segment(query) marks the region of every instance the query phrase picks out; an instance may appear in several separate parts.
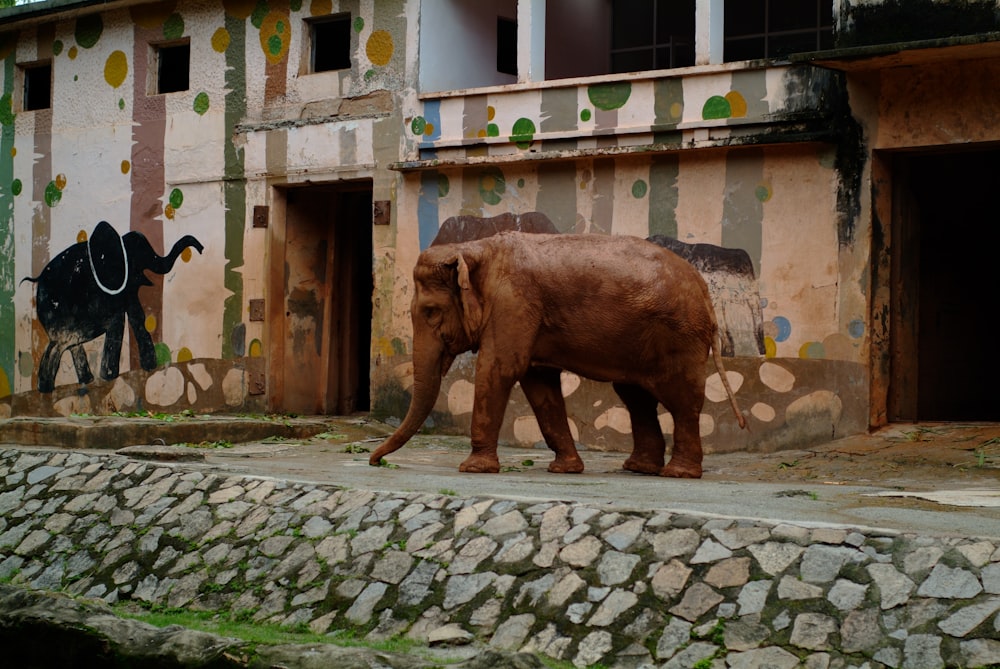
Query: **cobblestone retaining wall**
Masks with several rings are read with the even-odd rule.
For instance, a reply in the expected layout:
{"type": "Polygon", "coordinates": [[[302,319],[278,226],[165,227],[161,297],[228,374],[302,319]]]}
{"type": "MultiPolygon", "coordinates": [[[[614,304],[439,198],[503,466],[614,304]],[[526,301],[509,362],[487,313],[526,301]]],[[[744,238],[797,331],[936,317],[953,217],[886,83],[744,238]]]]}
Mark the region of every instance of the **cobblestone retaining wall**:
{"type": "Polygon", "coordinates": [[[192,465],[155,465],[118,456],[8,449],[0,453],[0,579],[42,590],[60,590],[112,602],[129,598],[156,607],[230,611],[256,621],[328,631],[348,627],[371,637],[473,635],[498,648],[536,651],[580,666],[719,667],[977,667],[1000,662],[1000,539],[939,538],[837,528],[750,522],[657,511],[608,511],[587,504],[458,498],[442,494],[377,493],[251,477],[219,475],[192,465]]]}

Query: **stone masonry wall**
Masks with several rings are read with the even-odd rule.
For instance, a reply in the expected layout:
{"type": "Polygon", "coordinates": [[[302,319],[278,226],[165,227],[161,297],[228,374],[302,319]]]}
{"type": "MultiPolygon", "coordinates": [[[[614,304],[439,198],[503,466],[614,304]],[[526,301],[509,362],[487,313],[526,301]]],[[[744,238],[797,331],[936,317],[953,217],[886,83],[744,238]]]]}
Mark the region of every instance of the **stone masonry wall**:
{"type": "Polygon", "coordinates": [[[421,639],[444,633],[474,635],[496,648],[535,651],[585,667],[596,663],[625,667],[900,667],[906,669],[983,666],[1000,662],[1000,539],[938,538],[839,528],[773,524],[655,511],[604,510],[585,504],[454,497],[444,494],[380,493],[251,477],[221,475],[195,465],[151,464],[116,455],[9,449],[0,452],[0,580],[41,590],[62,591],[112,602],[129,599],[154,607],[228,611],[250,620],[324,631],[348,628],[373,638],[403,635],[421,639]]]}

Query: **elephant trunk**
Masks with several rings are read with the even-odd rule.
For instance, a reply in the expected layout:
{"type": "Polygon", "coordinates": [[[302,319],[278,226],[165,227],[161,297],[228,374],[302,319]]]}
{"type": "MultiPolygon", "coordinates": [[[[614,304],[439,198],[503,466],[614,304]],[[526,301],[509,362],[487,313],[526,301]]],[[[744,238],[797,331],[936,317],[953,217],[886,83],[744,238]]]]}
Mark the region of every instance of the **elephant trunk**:
{"type": "Polygon", "coordinates": [[[159,256],[155,255],[147,268],[158,274],[165,274],[171,271],[176,260],[185,249],[189,247],[195,248],[199,253],[203,253],[203,246],[193,235],[185,235],[174,244],[169,254],[165,256],[159,256]]]}
{"type": "Polygon", "coordinates": [[[446,374],[455,358],[447,352],[440,341],[423,343],[415,340],[413,360],[414,364],[414,381],[410,406],[404,419],[399,426],[370,456],[369,464],[373,466],[381,466],[383,457],[399,449],[416,434],[432,411],[440,390],[442,378],[446,374]]]}

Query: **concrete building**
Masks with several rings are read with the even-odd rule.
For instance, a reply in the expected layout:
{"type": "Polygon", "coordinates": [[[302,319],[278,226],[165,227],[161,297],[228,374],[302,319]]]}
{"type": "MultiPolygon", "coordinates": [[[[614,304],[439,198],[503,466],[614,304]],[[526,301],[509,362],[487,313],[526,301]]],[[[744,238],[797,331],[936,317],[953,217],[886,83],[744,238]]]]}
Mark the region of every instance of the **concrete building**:
{"type": "MultiPolygon", "coordinates": [[[[49,1],[0,10],[0,416],[196,411],[334,413],[370,410],[385,418],[405,413],[412,378],[409,306],[415,257],[444,230],[455,238],[483,233],[480,219],[498,216],[509,226],[538,211],[556,231],[650,236],[687,254],[709,282],[723,331],[727,368],[752,430],[739,431],[717,377],[709,378],[702,428],[706,450],[771,449],[828,439],[898,420],[1000,420],[993,382],[1000,370],[982,336],[997,298],[990,258],[1000,234],[992,201],[1000,176],[1000,31],[995,0],[822,0],[790,3],[777,0],[265,0],[49,1]]],[[[575,433],[590,447],[629,450],[629,417],[609,387],[564,373],[563,387],[575,433]]],[[[464,429],[471,419],[473,366],[468,353],[448,373],[433,418],[438,428],[464,429]]],[[[530,445],[542,438],[524,398],[515,390],[501,437],[530,445]]]]}

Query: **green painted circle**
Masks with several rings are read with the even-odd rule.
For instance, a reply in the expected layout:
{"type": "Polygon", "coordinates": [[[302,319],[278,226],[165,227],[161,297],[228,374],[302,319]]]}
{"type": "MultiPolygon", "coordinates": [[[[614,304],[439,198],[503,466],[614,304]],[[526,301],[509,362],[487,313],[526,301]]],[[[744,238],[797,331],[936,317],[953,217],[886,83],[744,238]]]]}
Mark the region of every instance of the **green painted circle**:
{"type": "Polygon", "coordinates": [[[210,104],[209,95],[203,91],[196,95],[193,104],[193,110],[200,115],[204,115],[209,108],[210,104]]]}
{"type": "Polygon", "coordinates": [[[426,119],[421,116],[417,116],[412,120],[411,125],[411,130],[414,134],[419,135],[423,135],[426,128],[426,119]]]}
{"type": "Polygon", "coordinates": [[[282,38],[276,34],[270,36],[267,41],[269,53],[274,56],[278,56],[281,54],[283,45],[282,38]]]}
{"type": "Polygon", "coordinates": [[[729,118],[732,113],[731,105],[725,97],[716,95],[709,98],[705,103],[702,110],[702,118],[706,120],[715,119],[722,119],[729,118]]]}
{"type": "Polygon", "coordinates": [[[450,191],[450,181],[446,174],[440,174],[437,181],[438,185],[438,197],[443,198],[447,196],[450,191]]]}
{"type": "Polygon", "coordinates": [[[520,178],[519,180],[518,178],[517,184],[518,188],[524,188],[525,184],[525,182],[524,178],[520,178]]]}
{"type": "Polygon", "coordinates": [[[353,28],[356,33],[360,33],[364,29],[365,21],[363,17],[359,16],[354,19],[353,24],[353,28]]]}
{"type": "Polygon", "coordinates": [[[258,0],[250,16],[252,25],[259,30],[263,24],[263,20],[270,11],[268,5],[267,0],[258,0]]]}
{"type": "Polygon", "coordinates": [[[290,7],[291,11],[297,12],[301,10],[302,4],[302,0],[291,0],[289,7],[290,7]]]}
{"type": "Polygon", "coordinates": [[[516,120],[513,125],[510,140],[518,146],[518,148],[525,149],[529,147],[533,140],[536,129],[535,124],[530,119],[522,117],[516,120]]]}
{"type": "Polygon", "coordinates": [[[755,190],[755,195],[759,202],[767,202],[771,197],[771,191],[768,186],[762,184],[757,186],[755,190]]]}
{"type": "Polygon", "coordinates": [[[56,206],[60,201],[62,196],[62,192],[56,185],[54,181],[50,181],[46,187],[44,193],[44,202],[50,207],[56,206]]]}
{"type": "Polygon", "coordinates": [[[588,108],[584,109],[580,112],[580,119],[584,122],[589,122],[592,117],[592,111],[588,108]]]}
{"type": "Polygon", "coordinates": [[[482,198],[485,203],[493,205],[499,204],[506,189],[505,178],[502,171],[497,167],[493,166],[489,166],[482,171],[479,178],[479,190],[482,198]]]}
{"type": "Polygon", "coordinates": [[[17,196],[21,194],[23,186],[21,180],[15,178],[11,185],[11,190],[13,195],[17,196]]]}
{"type": "Polygon", "coordinates": [[[171,192],[169,196],[169,203],[175,210],[180,208],[182,206],[184,197],[182,192],[179,188],[174,188],[171,192]]]}
{"type": "Polygon", "coordinates": [[[618,109],[626,104],[631,94],[631,82],[615,82],[595,85],[588,88],[588,97],[591,103],[598,109],[607,111],[618,109]]]}
{"type": "Polygon", "coordinates": [[[637,179],[633,184],[631,189],[633,197],[637,199],[641,199],[647,194],[648,190],[648,186],[646,182],[641,179],[637,179]]]}
{"type": "Polygon", "coordinates": [[[184,22],[182,16],[178,13],[172,13],[165,21],[163,25],[163,33],[165,38],[172,40],[181,38],[184,33],[184,22]]]}
{"type": "Polygon", "coordinates": [[[60,40],[55,40],[52,45],[52,51],[54,56],[59,56],[63,49],[63,42],[60,40]]]}
{"type": "Polygon", "coordinates": [[[499,137],[500,134],[498,125],[494,123],[489,123],[486,129],[486,133],[488,137],[499,137]]]}
{"type": "Polygon", "coordinates": [[[120,98],[118,102],[118,106],[120,110],[124,110],[125,108],[125,102],[123,98],[120,98]]]}
{"type": "Polygon", "coordinates": [[[171,352],[169,346],[162,342],[154,344],[154,348],[156,357],[156,363],[158,367],[168,365],[171,363],[171,352]]]}
{"type": "Polygon", "coordinates": [[[103,32],[103,22],[100,14],[91,14],[79,18],[76,22],[74,36],[78,45],[87,49],[91,48],[97,44],[103,32]]]}

